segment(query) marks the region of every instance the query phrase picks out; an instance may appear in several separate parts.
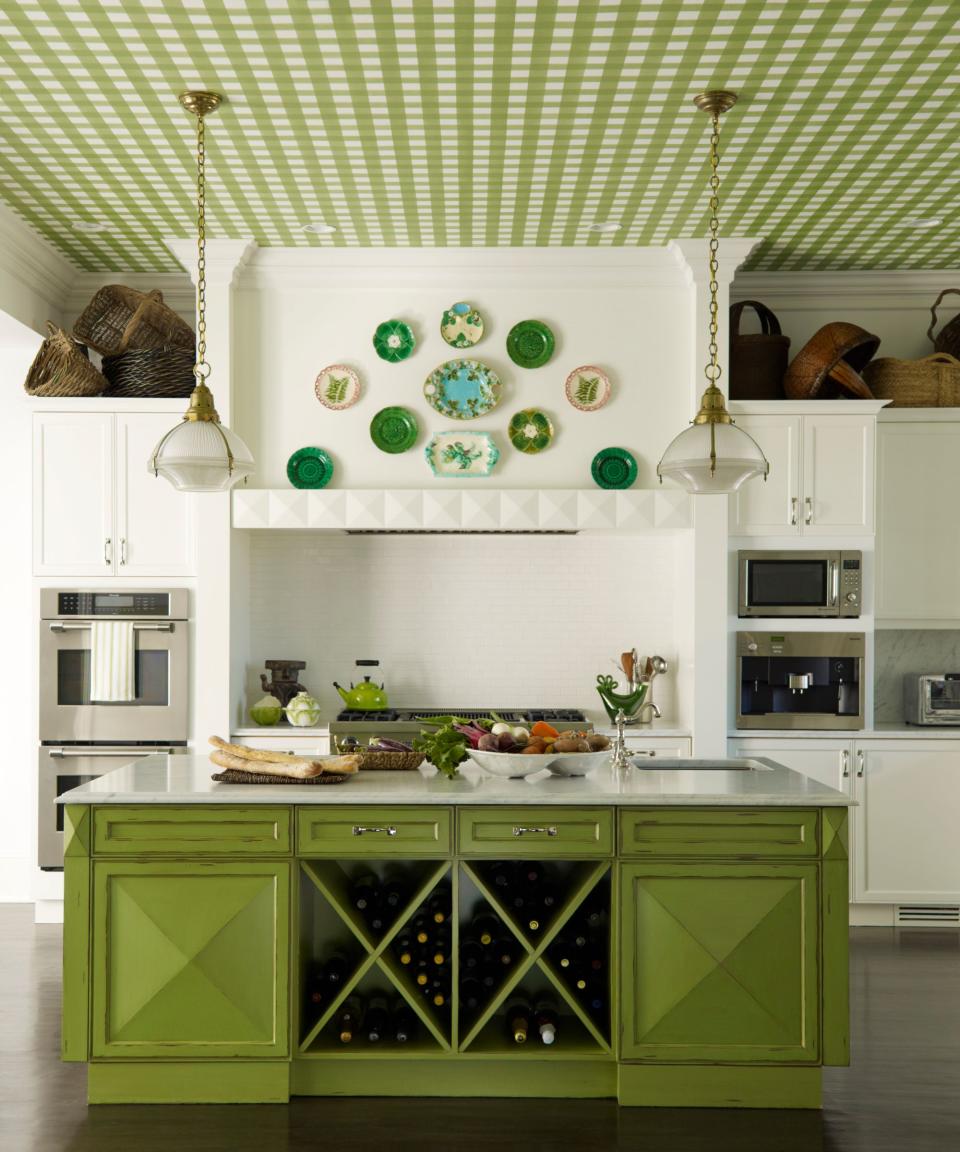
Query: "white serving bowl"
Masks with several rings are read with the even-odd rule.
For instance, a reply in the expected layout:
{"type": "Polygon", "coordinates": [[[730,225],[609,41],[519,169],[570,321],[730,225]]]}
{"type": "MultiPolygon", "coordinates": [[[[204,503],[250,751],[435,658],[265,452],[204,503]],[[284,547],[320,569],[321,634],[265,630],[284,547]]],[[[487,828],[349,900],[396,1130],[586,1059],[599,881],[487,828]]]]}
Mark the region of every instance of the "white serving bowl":
{"type": "Polygon", "coordinates": [[[558,776],[573,777],[585,776],[596,769],[609,763],[613,752],[609,748],[601,751],[582,753],[554,753],[540,757],[530,757],[534,759],[549,761],[546,765],[550,772],[558,776]]]}
{"type": "Polygon", "coordinates": [[[558,776],[583,776],[610,760],[611,750],[586,753],[555,753],[532,755],[481,751],[467,748],[468,756],[483,769],[493,775],[508,778],[521,778],[546,769],[558,776]]]}

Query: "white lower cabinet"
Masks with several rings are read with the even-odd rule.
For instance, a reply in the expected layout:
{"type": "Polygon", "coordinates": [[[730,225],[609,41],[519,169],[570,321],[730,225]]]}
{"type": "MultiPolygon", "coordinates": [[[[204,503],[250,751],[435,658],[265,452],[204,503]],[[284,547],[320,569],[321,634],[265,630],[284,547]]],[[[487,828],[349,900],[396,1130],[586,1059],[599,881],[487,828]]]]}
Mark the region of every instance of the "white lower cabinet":
{"type": "Polygon", "coordinates": [[[625,733],[625,743],[628,754],[634,756],[644,756],[654,759],[690,758],[692,742],[690,737],[659,737],[633,732],[628,729],[625,733]]]}
{"type": "Polygon", "coordinates": [[[230,736],[232,742],[259,750],[283,752],[298,756],[325,756],[331,753],[331,739],[329,734],[315,734],[307,736],[290,734],[290,736],[273,734],[268,736],[236,734],[230,736]]]}

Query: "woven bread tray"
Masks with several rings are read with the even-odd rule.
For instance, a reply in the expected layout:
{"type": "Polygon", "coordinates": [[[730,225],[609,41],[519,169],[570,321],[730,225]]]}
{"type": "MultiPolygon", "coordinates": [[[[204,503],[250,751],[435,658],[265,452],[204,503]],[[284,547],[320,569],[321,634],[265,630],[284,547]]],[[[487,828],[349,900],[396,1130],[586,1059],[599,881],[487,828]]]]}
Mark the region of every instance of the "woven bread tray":
{"type": "Polygon", "coordinates": [[[390,751],[372,751],[360,750],[356,753],[360,758],[359,770],[364,771],[376,770],[383,771],[405,771],[416,770],[424,760],[424,754],[416,752],[390,751]]]}
{"type": "Polygon", "coordinates": [[[313,777],[303,778],[286,777],[235,770],[225,770],[211,775],[214,781],[232,784],[263,784],[316,785],[341,784],[348,780],[352,774],[338,773],[324,773],[313,777]]]}

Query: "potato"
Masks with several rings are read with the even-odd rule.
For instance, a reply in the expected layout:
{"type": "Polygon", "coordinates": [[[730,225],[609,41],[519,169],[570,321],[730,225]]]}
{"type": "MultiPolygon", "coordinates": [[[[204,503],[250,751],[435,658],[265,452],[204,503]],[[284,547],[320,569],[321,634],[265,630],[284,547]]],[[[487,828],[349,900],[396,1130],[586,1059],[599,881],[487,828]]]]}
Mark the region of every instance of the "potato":
{"type": "Polygon", "coordinates": [[[599,733],[591,733],[586,736],[586,741],[591,751],[602,751],[610,748],[610,741],[608,737],[599,733]]]}
{"type": "Polygon", "coordinates": [[[522,749],[522,754],[531,755],[539,755],[543,754],[543,747],[532,743],[522,749]]]}
{"type": "Polygon", "coordinates": [[[575,738],[570,737],[558,739],[554,742],[554,751],[558,753],[570,753],[580,751],[580,741],[575,738]]]}

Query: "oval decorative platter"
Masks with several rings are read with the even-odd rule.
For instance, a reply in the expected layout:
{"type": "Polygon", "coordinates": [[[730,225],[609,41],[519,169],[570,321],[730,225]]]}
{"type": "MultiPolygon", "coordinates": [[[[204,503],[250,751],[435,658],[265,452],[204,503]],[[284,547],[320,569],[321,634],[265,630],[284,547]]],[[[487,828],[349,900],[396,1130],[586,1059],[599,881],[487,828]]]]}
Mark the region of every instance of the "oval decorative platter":
{"type": "Polygon", "coordinates": [[[417,420],[413,413],[402,407],[388,407],[379,411],[373,418],[370,425],[370,435],[375,445],[382,451],[393,454],[405,452],[415,444],[419,431],[417,420]]]}
{"type": "Polygon", "coordinates": [[[424,384],[424,396],[434,409],[449,418],[461,420],[472,419],[490,412],[500,402],[502,387],[500,379],[492,369],[475,360],[461,359],[446,362],[433,371],[424,384]]]}
{"type": "Polygon", "coordinates": [[[392,363],[404,360],[412,354],[416,344],[415,336],[410,326],[402,320],[392,319],[383,322],[376,328],[373,338],[373,343],[378,355],[383,359],[392,363]]]}
{"type": "Polygon", "coordinates": [[[480,477],[489,475],[499,459],[500,453],[490,434],[485,432],[458,431],[435,433],[426,447],[425,454],[434,476],[451,478],[480,477]]]}
{"type": "Polygon", "coordinates": [[[511,418],[508,431],[511,442],[520,451],[530,454],[537,453],[549,446],[554,436],[553,426],[548,416],[540,409],[531,408],[519,411],[511,418]]]}
{"type": "Polygon", "coordinates": [[[535,368],[545,365],[551,358],[555,345],[555,338],[550,328],[543,322],[536,320],[527,320],[517,323],[508,333],[506,345],[509,356],[518,365],[525,368],[535,368]]]}
{"type": "Polygon", "coordinates": [[[612,387],[609,379],[598,367],[586,365],[574,369],[565,380],[565,394],[571,405],[583,412],[592,412],[604,407],[610,398],[612,387]]]}
{"type": "Polygon", "coordinates": [[[452,305],[443,314],[441,321],[441,335],[448,344],[457,348],[466,348],[475,344],[482,338],[484,331],[484,322],[480,313],[467,302],[459,302],[452,305]]]}
{"type": "Polygon", "coordinates": [[[347,365],[335,364],[323,368],[315,379],[315,393],[319,402],[331,410],[344,410],[356,403],[360,396],[361,386],[358,374],[347,365]]]}
{"type": "Polygon", "coordinates": [[[618,447],[611,447],[602,450],[596,454],[591,465],[591,475],[598,486],[605,489],[627,489],[636,481],[638,469],[636,461],[632,454],[626,450],[618,447]]]}
{"type": "Polygon", "coordinates": [[[287,462],[287,476],[293,486],[299,489],[319,489],[325,487],[332,478],[334,467],[331,457],[321,448],[310,446],[299,449],[293,453],[287,462]]]}

